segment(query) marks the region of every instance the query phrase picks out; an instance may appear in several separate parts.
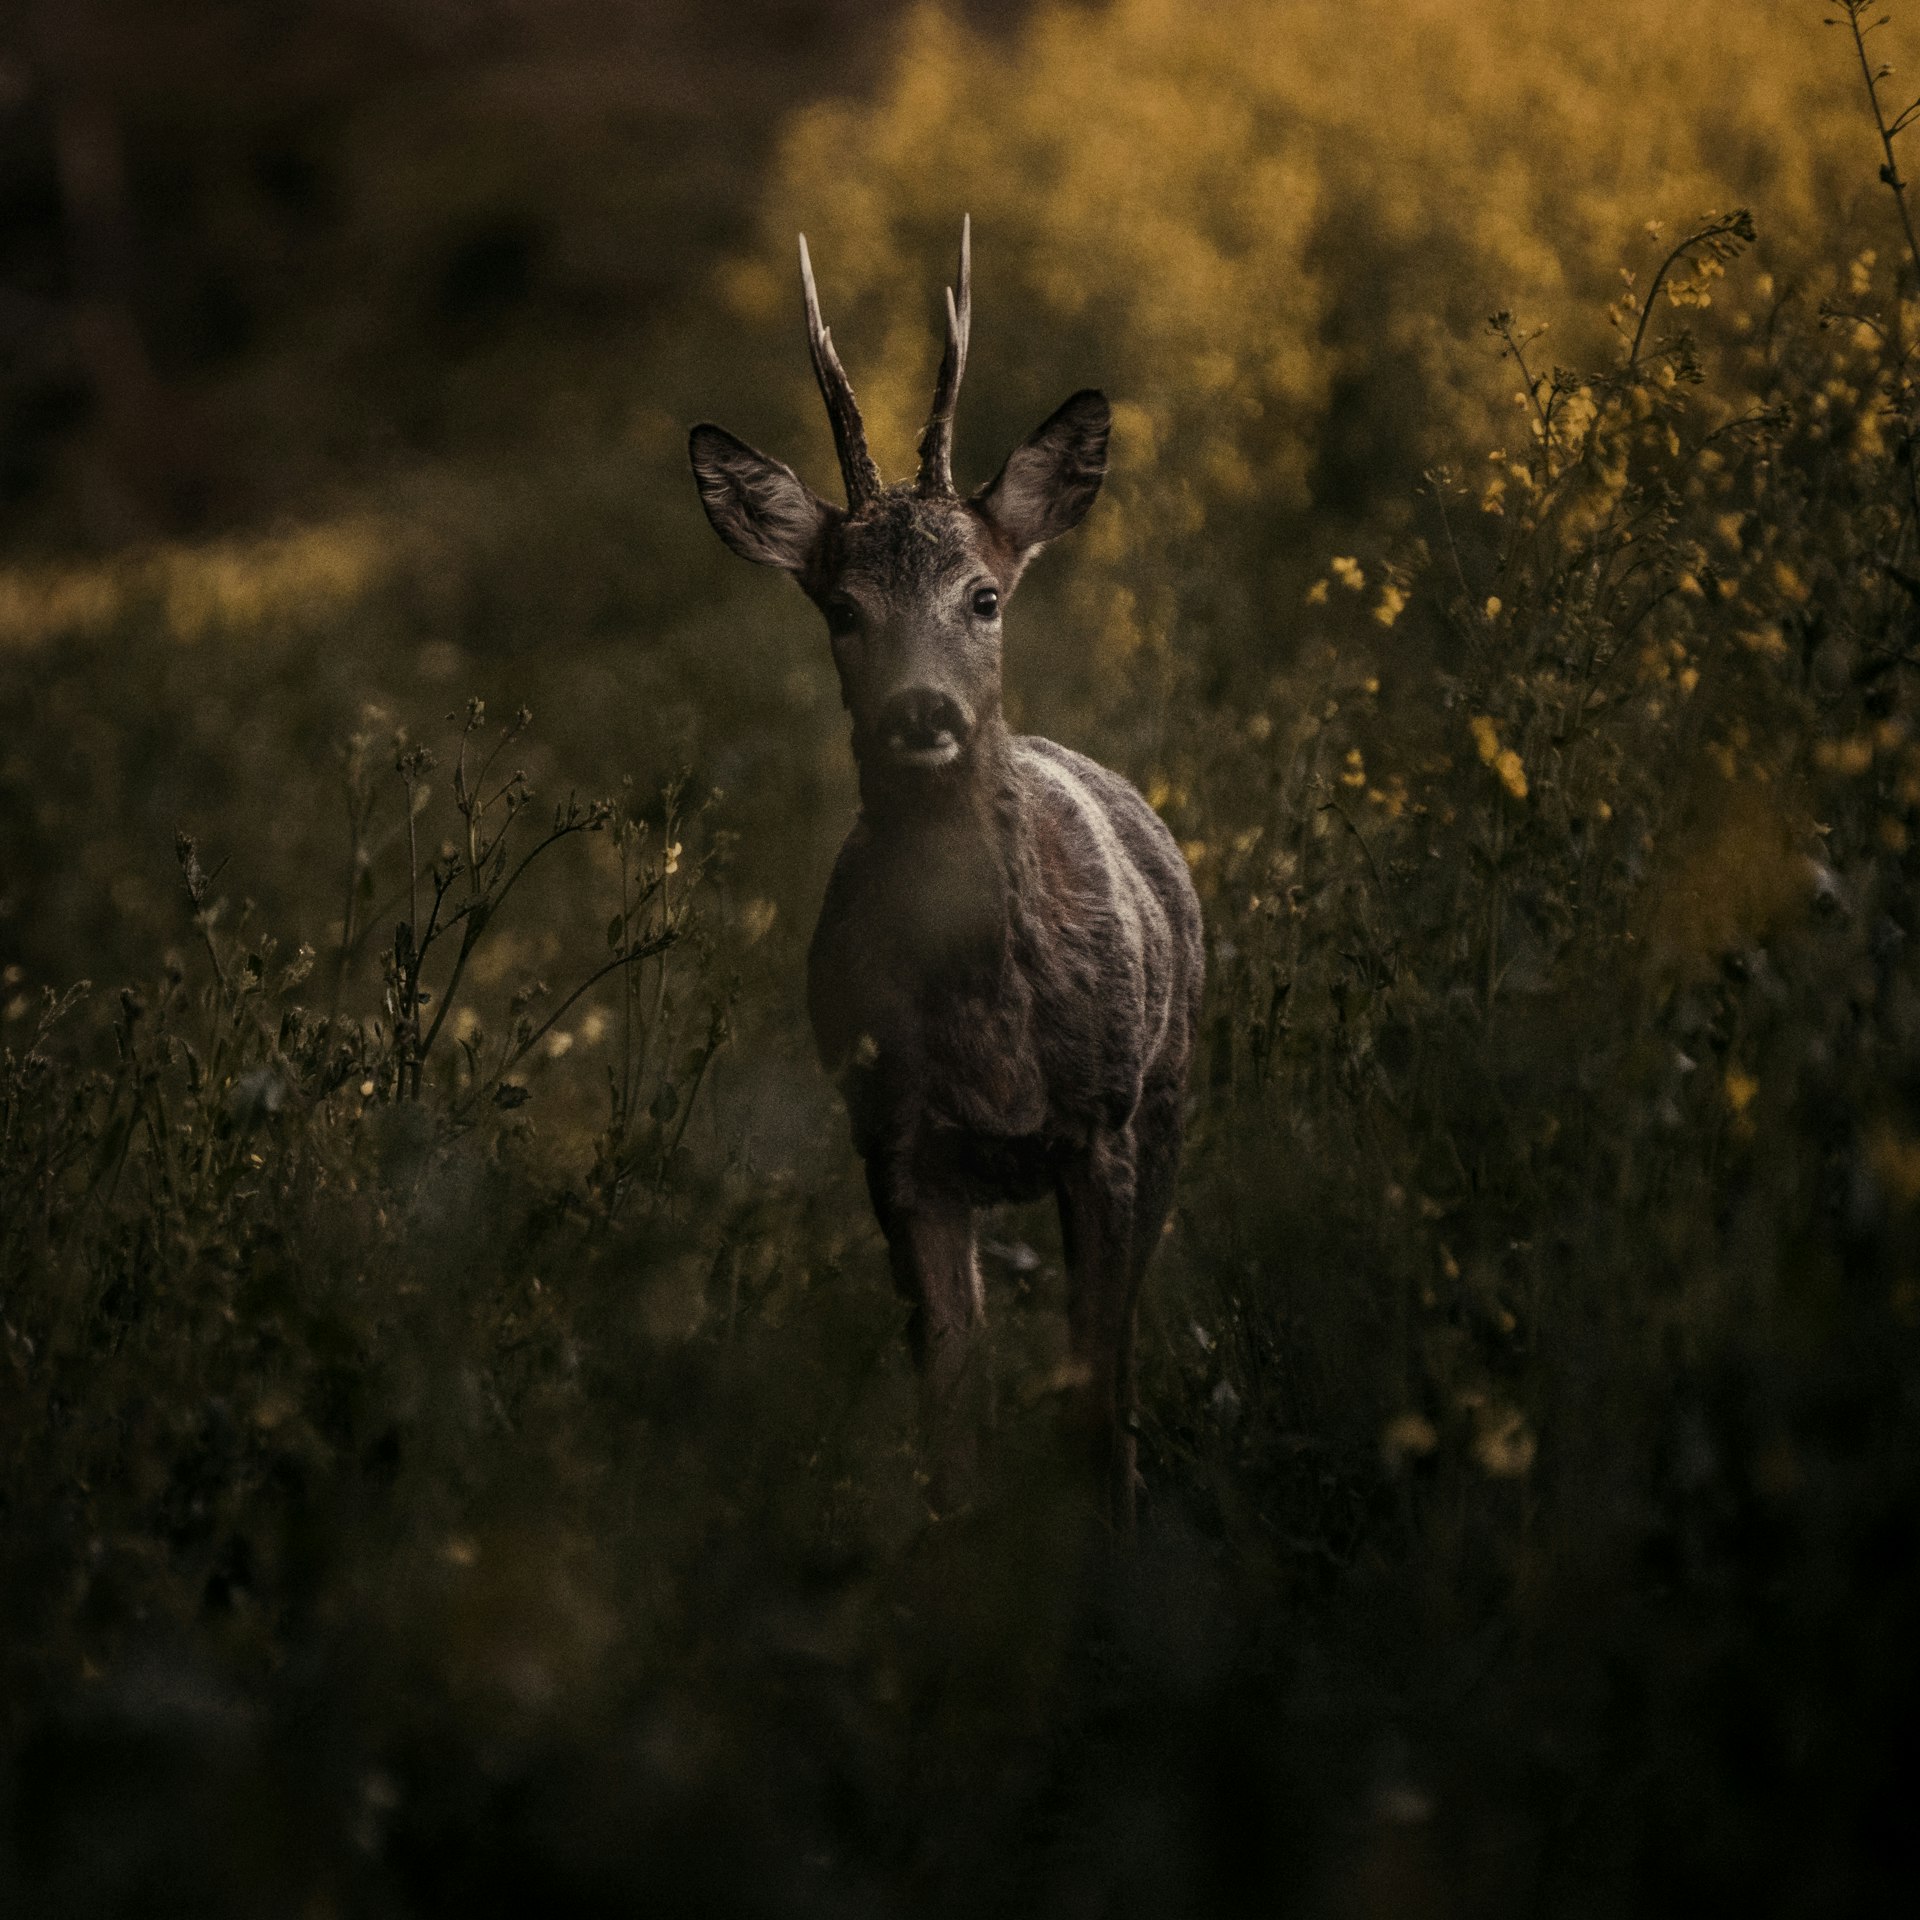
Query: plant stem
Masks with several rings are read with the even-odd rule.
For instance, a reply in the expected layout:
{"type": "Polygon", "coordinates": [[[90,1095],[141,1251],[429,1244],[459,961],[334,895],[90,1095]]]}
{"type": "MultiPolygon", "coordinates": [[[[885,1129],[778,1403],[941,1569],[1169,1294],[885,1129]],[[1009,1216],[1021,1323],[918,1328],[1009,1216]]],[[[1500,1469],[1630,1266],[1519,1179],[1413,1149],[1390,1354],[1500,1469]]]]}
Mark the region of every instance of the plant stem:
{"type": "Polygon", "coordinates": [[[1863,30],[1860,21],[1863,8],[1860,0],[1846,0],[1846,13],[1875,125],[1885,158],[1880,176],[1893,193],[1916,278],[1920,280],[1920,248],[1906,198],[1906,183],[1900,174],[1893,144],[1893,134],[1885,118],[1878,95],[1878,82],[1867,56],[1865,41],[1869,29],[1863,30]]]}
{"type": "MultiPolygon", "coordinates": [[[[1526,384],[1527,397],[1540,423],[1544,440],[1550,424],[1547,415],[1538,398],[1535,379],[1526,363],[1522,344],[1516,338],[1510,324],[1503,323],[1499,330],[1509,352],[1519,366],[1526,384]]],[[[1535,338],[1540,330],[1536,329],[1535,338]]]]}
{"type": "MultiPolygon", "coordinates": [[[[1627,359],[1628,368],[1636,366],[1659,291],[1673,267],[1696,248],[1720,236],[1736,232],[1743,215],[1735,214],[1713,221],[1677,244],[1664,259],[1650,283],[1627,359]]],[[[1745,237],[1751,238],[1751,226],[1745,229],[1745,237]]]]}

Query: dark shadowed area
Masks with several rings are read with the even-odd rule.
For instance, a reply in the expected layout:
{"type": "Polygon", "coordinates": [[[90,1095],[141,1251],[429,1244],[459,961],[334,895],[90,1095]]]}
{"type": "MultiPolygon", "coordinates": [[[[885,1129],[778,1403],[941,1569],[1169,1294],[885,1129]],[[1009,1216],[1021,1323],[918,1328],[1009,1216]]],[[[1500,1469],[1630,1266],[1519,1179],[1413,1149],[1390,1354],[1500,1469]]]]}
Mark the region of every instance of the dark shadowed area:
{"type": "Polygon", "coordinates": [[[0,17],[0,1913],[44,1916],[473,1913],[1595,1915],[1881,1912],[1917,1864],[1903,1768],[1920,1710],[1920,491],[1920,260],[1905,183],[1907,8],[1434,0],[859,4],[854,0],[28,0],[0,17]],[[1207,978],[1180,1179],[1141,1308],[1138,1545],[1116,1548],[1073,1414],[1060,1232],[1043,1204],[983,1224],[993,1424],[970,1501],[935,1514],[905,1322],[840,1102],[807,1032],[806,942],[859,797],[825,624],[792,585],[715,541],[687,464],[687,428],[712,419],[840,498],[801,321],[797,229],[888,479],[912,474],[961,214],[973,216],[973,326],[951,460],[964,492],[1079,388],[1112,402],[1107,484],[1005,611],[1007,717],[1125,775],[1172,833],[1205,910],[1207,978]]]}

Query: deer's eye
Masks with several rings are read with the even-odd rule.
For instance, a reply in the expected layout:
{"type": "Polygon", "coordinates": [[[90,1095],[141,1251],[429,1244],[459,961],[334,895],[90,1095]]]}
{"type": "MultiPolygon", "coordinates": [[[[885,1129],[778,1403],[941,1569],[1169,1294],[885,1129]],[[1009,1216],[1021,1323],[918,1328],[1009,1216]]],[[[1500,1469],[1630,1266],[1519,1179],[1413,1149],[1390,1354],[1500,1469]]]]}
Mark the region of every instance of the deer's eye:
{"type": "Polygon", "coordinates": [[[843,596],[836,596],[825,602],[824,611],[830,634],[836,637],[843,637],[853,631],[858,621],[858,608],[853,601],[843,596]]]}
{"type": "Polygon", "coordinates": [[[997,590],[990,586],[979,586],[973,592],[971,598],[971,609],[975,616],[983,620],[990,620],[997,615],[999,608],[999,596],[997,590]]]}

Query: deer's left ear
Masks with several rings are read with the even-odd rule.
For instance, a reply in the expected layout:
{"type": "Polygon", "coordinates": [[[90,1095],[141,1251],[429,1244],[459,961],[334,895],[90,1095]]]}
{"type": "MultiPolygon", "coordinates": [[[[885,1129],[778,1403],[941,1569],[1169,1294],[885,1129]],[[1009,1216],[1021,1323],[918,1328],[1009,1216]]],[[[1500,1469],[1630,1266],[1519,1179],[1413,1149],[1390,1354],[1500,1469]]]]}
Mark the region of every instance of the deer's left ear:
{"type": "Polygon", "coordinates": [[[1107,398],[1097,390],[1083,390],[1066,401],[1009,457],[998,476],[976,495],[973,502],[1022,561],[1042,546],[1076,526],[1090,508],[1105,476],[1111,419],[1107,398]]]}
{"type": "Polygon", "coordinates": [[[714,425],[702,424],[692,428],[689,443],[690,459],[706,516],[723,541],[744,558],[798,574],[805,571],[836,511],[785,466],[714,425]]]}

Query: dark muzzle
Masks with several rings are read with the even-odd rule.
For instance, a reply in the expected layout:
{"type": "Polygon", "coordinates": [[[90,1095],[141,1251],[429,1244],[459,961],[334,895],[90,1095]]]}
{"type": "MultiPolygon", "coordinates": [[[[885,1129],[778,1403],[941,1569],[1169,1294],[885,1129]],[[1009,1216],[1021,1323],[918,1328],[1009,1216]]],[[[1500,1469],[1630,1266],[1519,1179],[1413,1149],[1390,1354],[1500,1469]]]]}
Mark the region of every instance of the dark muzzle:
{"type": "Polygon", "coordinates": [[[875,730],[881,746],[890,760],[902,766],[937,768],[960,758],[972,728],[971,718],[956,698],[930,688],[912,688],[891,697],[883,707],[875,730]]]}

